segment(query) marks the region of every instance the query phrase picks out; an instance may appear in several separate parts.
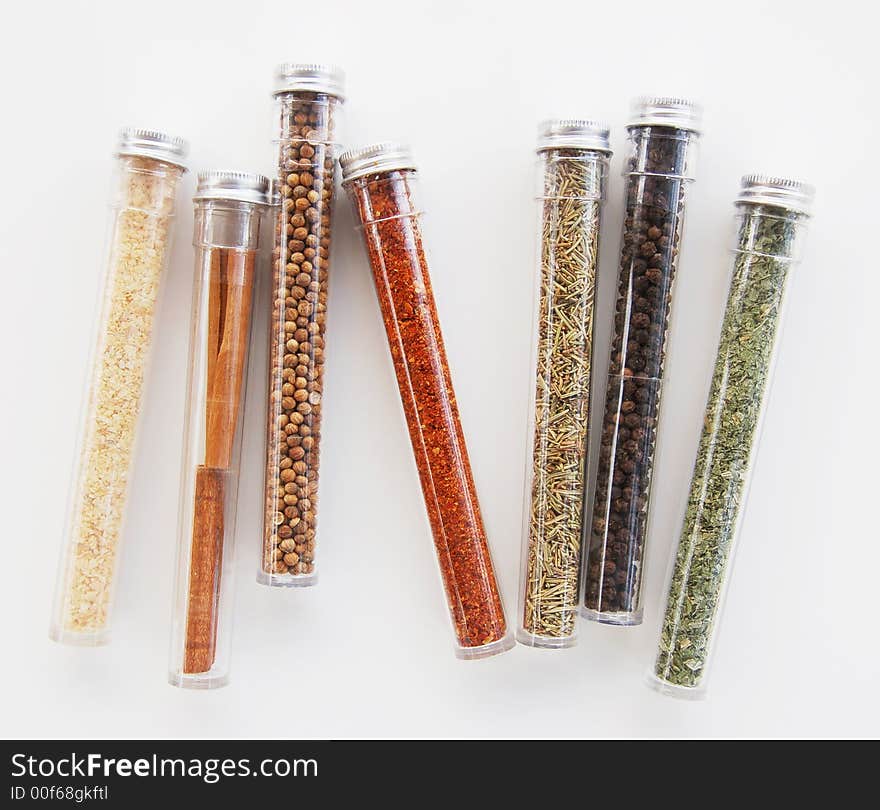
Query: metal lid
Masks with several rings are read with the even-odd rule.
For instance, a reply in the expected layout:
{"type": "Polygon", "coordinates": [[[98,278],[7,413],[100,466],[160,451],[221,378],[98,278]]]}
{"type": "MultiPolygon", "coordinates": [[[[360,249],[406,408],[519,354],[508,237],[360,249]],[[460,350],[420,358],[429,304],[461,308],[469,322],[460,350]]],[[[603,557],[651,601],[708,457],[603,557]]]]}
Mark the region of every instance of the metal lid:
{"type": "Polygon", "coordinates": [[[382,142],[355,149],[348,150],[340,155],[339,162],[342,172],[342,182],[344,183],[365,175],[389,171],[405,169],[417,169],[409,147],[393,142],[382,142]]]}
{"type": "Polygon", "coordinates": [[[735,203],[744,203],[776,206],[807,215],[811,214],[815,190],[813,186],[796,180],[762,174],[750,174],[742,177],[740,192],[735,203]]]}
{"type": "Polygon", "coordinates": [[[327,94],[344,100],[344,91],[345,75],[343,70],[336,66],[324,64],[296,63],[282,63],[276,68],[275,81],[273,95],[289,92],[302,91],[327,94]]]}
{"type": "Polygon", "coordinates": [[[186,171],[185,159],[189,150],[187,141],[182,138],[169,135],[165,133],[153,130],[134,128],[125,128],[120,132],[118,147],[115,154],[122,156],[137,156],[155,159],[181,167],[186,171]]]}
{"type": "Polygon", "coordinates": [[[643,96],[634,100],[631,106],[630,120],[626,127],[645,126],[663,126],[688,130],[699,133],[702,114],[702,108],[697,104],[684,98],[653,96],[643,96]]]}
{"type": "Polygon", "coordinates": [[[609,126],[593,120],[583,119],[551,119],[542,122],[538,128],[538,138],[537,151],[542,151],[550,149],[578,149],[600,151],[611,154],[609,135],[609,126]]]}
{"type": "Polygon", "coordinates": [[[212,170],[199,172],[194,200],[231,200],[264,205],[268,205],[272,203],[271,185],[268,178],[260,174],[229,170],[212,170]]]}

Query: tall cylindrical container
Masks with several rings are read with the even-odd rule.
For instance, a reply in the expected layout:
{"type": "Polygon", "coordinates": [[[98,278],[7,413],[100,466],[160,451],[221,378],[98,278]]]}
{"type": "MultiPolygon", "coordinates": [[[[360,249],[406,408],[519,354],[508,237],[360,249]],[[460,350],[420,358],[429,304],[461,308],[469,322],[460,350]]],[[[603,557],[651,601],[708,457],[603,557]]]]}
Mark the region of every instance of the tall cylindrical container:
{"type": "Polygon", "coordinates": [[[109,641],[110,620],[131,469],[144,390],[158,294],[168,251],[177,187],[185,170],[186,142],[152,130],[128,129],[121,132],[113,188],[110,246],[102,286],[102,296],[91,357],[89,377],[76,451],[76,468],[71,486],[64,547],[60,558],[50,634],[55,641],[94,647],[109,641]]]}
{"type": "Polygon", "coordinates": [[[274,92],[277,136],[277,181],[282,200],[277,223],[271,298],[266,468],[265,473],[265,513],[258,581],[271,586],[309,586],[316,582],[316,547],[320,446],[328,285],[335,170],[335,131],[337,114],[343,100],[343,73],[336,68],[309,64],[284,64],[278,68],[274,92]]]}
{"type": "Polygon", "coordinates": [[[790,278],[799,259],[813,197],[813,188],[795,181],[761,175],[744,176],[736,206],[737,232],[730,275],[730,287],[686,510],[673,563],[658,652],[648,683],[662,692],[680,697],[699,697],[703,695],[738,533],[740,528],[770,386],[790,278]]]}
{"type": "Polygon", "coordinates": [[[212,688],[224,685],[228,679],[232,608],[233,551],[247,364],[262,219],[270,200],[270,181],[263,176],[233,171],[209,171],[199,175],[195,200],[194,240],[195,268],[180,503],[178,559],[169,679],[173,685],[189,688],[212,688]]]}
{"type": "Polygon", "coordinates": [[[661,391],[674,282],[677,268],[688,187],[693,179],[700,113],[693,103],[671,98],[642,98],[636,102],[628,129],[630,145],[624,169],[626,186],[625,216],[597,476],[585,555],[583,615],[592,620],[619,625],[638,625],[642,619],[641,595],[651,484],[660,411],[661,391]]]}
{"type": "Polygon", "coordinates": [[[411,440],[457,642],[457,656],[468,659],[485,657],[509,649],[514,642],[508,631],[476,493],[434,299],[424,245],[422,214],[416,199],[416,168],[409,150],[396,144],[385,143],[347,152],[340,157],[344,183],[361,223],[411,440]]]}
{"type": "Polygon", "coordinates": [[[554,648],[575,644],[583,513],[586,500],[588,435],[594,316],[601,211],[611,153],[607,126],[584,120],[555,120],[544,122],[539,129],[539,240],[532,365],[534,378],[527,444],[518,640],[529,646],[554,648]]]}

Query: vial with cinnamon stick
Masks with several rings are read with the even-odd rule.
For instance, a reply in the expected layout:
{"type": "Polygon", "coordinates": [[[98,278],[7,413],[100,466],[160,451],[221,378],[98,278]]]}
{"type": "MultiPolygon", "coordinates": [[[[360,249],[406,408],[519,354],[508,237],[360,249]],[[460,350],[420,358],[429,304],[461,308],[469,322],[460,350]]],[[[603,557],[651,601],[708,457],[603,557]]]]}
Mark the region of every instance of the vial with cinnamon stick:
{"type": "Polygon", "coordinates": [[[339,157],[344,181],[362,228],[424,498],[457,643],[456,654],[463,659],[481,658],[505,651],[514,644],[506,622],[465,443],[432,288],[424,241],[422,215],[416,199],[416,169],[409,149],[395,144],[384,143],[344,153],[339,157]]]}
{"type": "Polygon", "coordinates": [[[252,312],[258,262],[261,223],[271,200],[269,179],[260,175],[234,171],[211,171],[200,174],[195,198],[194,246],[196,254],[180,505],[176,598],[169,677],[172,685],[206,690],[224,685],[228,680],[232,587],[232,568],[241,437],[252,312]]]}

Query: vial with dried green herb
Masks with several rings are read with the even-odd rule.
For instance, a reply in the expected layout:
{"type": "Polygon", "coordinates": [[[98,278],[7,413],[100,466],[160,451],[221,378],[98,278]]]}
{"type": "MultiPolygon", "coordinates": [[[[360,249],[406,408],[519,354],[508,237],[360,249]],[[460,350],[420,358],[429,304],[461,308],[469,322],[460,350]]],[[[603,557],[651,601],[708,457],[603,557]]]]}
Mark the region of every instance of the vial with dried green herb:
{"type": "Polygon", "coordinates": [[[608,127],[586,120],[554,120],[543,123],[539,130],[540,187],[539,194],[539,246],[532,367],[534,374],[527,449],[518,640],[525,645],[552,648],[566,647],[575,644],[583,510],[585,500],[587,439],[600,216],[610,156],[608,127]]]}
{"type": "Polygon", "coordinates": [[[814,191],[804,184],[781,178],[752,175],[744,177],[736,204],[738,228],[733,254],[731,282],[686,510],[672,569],[657,658],[648,682],[660,691],[682,697],[701,697],[737,537],[739,531],[778,344],[786,290],[799,255],[814,191]]]}
{"type": "Polygon", "coordinates": [[[636,101],[628,128],[630,145],[624,168],[626,183],[625,214],[603,422],[597,465],[597,478],[585,548],[583,615],[591,620],[618,625],[634,625],[642,622],[641,596],[651,488],[660,412],[661,390],[674,285],[678,264],[688,188],[693,179],[700,110],[692,103],[676,98],[643,98],[636,101]]]}

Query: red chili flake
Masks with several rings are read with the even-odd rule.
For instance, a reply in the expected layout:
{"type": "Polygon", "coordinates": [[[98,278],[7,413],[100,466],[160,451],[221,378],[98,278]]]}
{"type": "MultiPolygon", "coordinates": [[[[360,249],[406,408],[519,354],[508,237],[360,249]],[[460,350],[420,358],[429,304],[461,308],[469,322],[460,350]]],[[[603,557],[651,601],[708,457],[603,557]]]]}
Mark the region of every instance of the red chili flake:
{"type": "Polygon", "coordinates": [[[347,185],[362,222],[372,270],[447,597],[459,645],[468,649],[499,641],[506,636],[506,623],[481,515],[447,361],[425,255],[419,211],[414,207],[410,182],[412,172],[395,170],[356,179],[347,185]]]}

